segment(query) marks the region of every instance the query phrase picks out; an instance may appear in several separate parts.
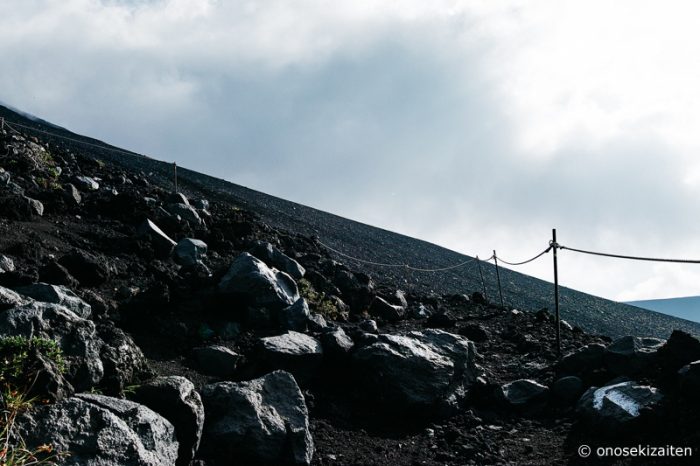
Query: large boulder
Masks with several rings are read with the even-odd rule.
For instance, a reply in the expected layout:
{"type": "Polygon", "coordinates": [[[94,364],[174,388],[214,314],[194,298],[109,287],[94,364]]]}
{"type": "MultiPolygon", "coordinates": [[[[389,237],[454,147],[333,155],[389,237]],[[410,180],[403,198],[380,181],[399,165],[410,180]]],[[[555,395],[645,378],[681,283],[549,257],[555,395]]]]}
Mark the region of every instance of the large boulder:
{"type": "Polygon", "coordinates": [[[380,334],[376,341],[355,351],[353,358],[358,376],[364,380],[361,384],[372,398],[391,410],[407,410],[427,414],[446,414],[454,411],[466,395],[467,391],[477,377],[474,359],[476,352],[474,344],[465,338],[441,330],[429,329],[421,332],[411,332],[406,335],[380,334]]]}
{"type": "Polygon", "coordinates": [[[549,388],[533,380],[527,379],[520,379],[500,386],[497,391],[499,398],[512,408],[521,409],[545,402],[549,393],[549,388]]]}
{"type": "Polygon", "coordinates": [[[405,308],[399,305],[392,305],[384,299],[380,297],[375,297],[370,306],[369,311],[370,314],[390,322],[395,322],[402,319],[405,313],[405,308]]]}
{"type": "Polygon", "coordinates": [[[202,448],[207,456],[223,464],[230,464],[233,458],[241,464],[255,463],[276,464],[310,464],[314,453],[313,441],[309,428],[308,412],[304,398],[293,376],[285,371],[276,371],[254,380],[243,382],[221,382],[205,386],[202,394],[205,410],[205,422],[203,444],[202,448]]]}
{"type": "Polygon", "coordinates": [[[576,376],[565,376],[555,381],[551,389],[554,400],[561,404],[570,405],[579,400],[584,391],[584,385],[582,379],[576,376]]]}
{"type": "Polygon", "coordinates": [[[278,320],[280,327],[284,330],[290,330],[303,332],[307,330],[310,318],[310,312],[308,304],[304,298],[301,298],[292,305],[280,311],[278,315],[278,320]]]}
{"type": "Polygon", "coordinates": [[[625,336],[616,340],[607,347],[604,356],[605,367],[613,374],[620,375],[635,376],[648,371],[655,360],[659,349],[664,345],[665,341],[657,338],[625,336]]]}
{"type": "Polygon", "coordinates": [[[175,258],[178,263],[184,266],[193,266],[202,261],[206,255],[208,247],[205,242],[197,239],[189,238],[184,238],[178,242],[175,248],[175,258]]]}
{"type": "Polygon", "coordinates": [[[337,328],[328,329],[321,334],[321,342],[325,353],[331,356],[344,356],[350,353],[354,346],[353,340],[346,334],[342,328],[336,327],[337,328]]]}
{"type": "Polygon", "coordinates": [[[149,219],[145,219],[136,230],[136,236],[141,237],[148,238],[152,244],[157,253],[163,256],[169,255],[176,245],[175,241],[173,240],[157,226],[154,222],[149,219]]]}
{"type": "Polygon", "coordinates": [[[158,377],[137,387],[132,396],[133,400],[146,406],[167,419],[174,427],[179,446],[177,466],[188,466],[199,448],[204,422],[204,407],[200,396],[191,381],[183,377],[177,376],[170,376],[166,377],[158,377]]]}
{"type": "Polygon", "coordinates": [[[206,374],[222,377],[230,377],[236,372],[237,366],[243,357],[227,347],[216,345],[197,348],[193,349],[193,356],[199,370],[206,374]]]}
{"type": "Polygon", "coordinates": [[[243,253],[234,260],[225,276],[221,280],[218,286],[220,293],[242,295],[253,305],[274,310],[279,310],[294,304],[300,297],[296,283],[288,274],[269,267],[263,262],[248,253],[243,253]]]}
{"type": "Polygon", "coordinates": [[[292,373],[299,382],[303,385],[313,377],[323,358],[323,351],[321,343],[314,338],[305,334],[294,331],[290,331],[282,335],[261,338],[259,344],[261,359],[266,370],[283,369],[292,373]]]}
{"type": "Polygon", "coordinates": [[[663,368],[671,372],[676,372],[682,367],[694,361],[700,360],[700,340],[683,331],[678,330],[674,330],[669,338],[663,346],[658,351],[657,355],[663,368]]]}
{"type": "Polygon", "coordinates": [[[606,349],[604,345],[597,343],[593,343],[584,346],[564,356],[557,365],[557,371],[562,375],[573,375],[588,379],[592,373],[602,371],[604,367],[603,357],[606,349]]]}
{"type": "Polygon", "coordinates": [[[609,433],[619,433],[638,419],[644,414],[650,414],[664,398],[659,389],[646,385],[641,385],[633,381],[628,381],[602,387],[603,388],[592,387],[586,391],[577,404],[577,411],[585,421],[609,433]]]}
{"type": "Polygon", "coordinates": [[[100,322],[97,326],[98,335],[102,342],[100,356],[104,369],[104,376],[101,385],[116,392],[121,392],[136,380],[150,375],[150,370],[145,356],[130,336],[114,325],[110,320],[100,322]]]}
{"type": "Polygon", "coordinates": [[[4,255],[0,255],[0,274],[8,272],[12,272],[16,270],[15,269],[14,261],[10,258],[4,255]]]}
{"type": "Polygon", "coordinates": [[[1,311],[15,307],[18,307],[28,303],[31,301],[23,297],[14,291],[4,287],[0,286],[0,311],[1,311]]]}
{"type": "Polygon", "coordinates": [[[251,252],[254,256],[262,260],[270,267],[274,267],[287,273],[295,279],[300,279],[305,275],[306,271],[298,262],[283,253],[269,242],[257,241],[254,246],[251,252]]]}
{"type": "Polygon", "coordinates": [[[31,285],[16,288],[17,292],[38,301],[58,304],[67,308],[79,316],[85,319],[89,319],[92,314],[91,306],[84,301],[69,289],[63,286],[53,285],[45,283],[39,283],[31,285]]]}
{"type": "Polygon", "coordinates": [[[189,223],[193,226],[198,226],[202,224],[202,220],[195,208],[189,205],[180,203],[176,203],[167,205],[167,211],[172,214],[180,217],[189,223]]]}
{"type": "Polygon", "coordinates": [[[13,308],[0,313],[0,337],[17,336],[23,336],[27,338],[38,337],[55,340],[63,351],[67,365],[66,377],[77,390],[88,389],[99,383],[104,374],[104,367],[100,357],[100,353],[103,343],[97,334],[95,324],[91,321],[80,317],[65,307],[56,304],[33,302],[22,306],[13,308]]]}
{"type": "Polygon", "coordinates": [[[17,420],[18,433],[23,437],[28,446],[35,448],[45,444],[51,444],[56,451],[70,453],[60,464],[68,466],[172,466],[177,463],[178,445],[172,424],[156,413],[146,407],[133,402],[99,395],[77,395],[54,404],[39,406],[24,413],[17,420]]]}
{"type": "Polygon", "coordinates": [[[700,360],[691,363],[681,368],[678,372],[679,385],[682,393],[696,405],[700,404],[700,400],[698,398],[698,393],[700,393],[700,360]]]}

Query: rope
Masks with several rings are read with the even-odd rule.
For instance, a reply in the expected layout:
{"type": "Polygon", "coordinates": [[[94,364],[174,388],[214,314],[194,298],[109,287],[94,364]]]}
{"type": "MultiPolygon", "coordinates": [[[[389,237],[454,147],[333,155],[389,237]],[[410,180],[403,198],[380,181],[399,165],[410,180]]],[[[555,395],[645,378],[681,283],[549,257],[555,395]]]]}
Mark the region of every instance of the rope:
{"type": "MultiPolygon", "coordinates": [[[[70,141],[81,144],[98,148],[104,150],[125,154],[133,156],[134,155],[140,155],[133,152],[123,150],[115,148],[107,147],[103,145],[96,144],[83,141],[73,138],[71,138],[54,133],[42,130],[21,124],[20,123],[12,122],[12,126],[13,125],[33,131],[45,134],[53,137],[70,141]]],[[[5,120],[5,125],[7,126],[17,134],[21,135],[21,133],[15,129],[5,120]]]]}
{"type": "Polygon", "coordinates": [[[540,253],[533,257],[527,260],[520,262],[513,263],[504,260],[500,257],[498,257],[498,260],[503,263],[508,265],[515,266],[526,264],[535,260],[547,253],[555,246],[551,245],[549,247],[540,253]]]}
{"type": "Polygon", "coordinates": [[[679,263],[700,264],[700,260],[682,259],[674,259],[660,258],[644,257],[624,255],[615,254],[598,252],[584,250],[558,245],[553,246],[559,248],[559,249],[572,251],[585,254],[600,256],[615,258],[645,261],[679,263]]]}

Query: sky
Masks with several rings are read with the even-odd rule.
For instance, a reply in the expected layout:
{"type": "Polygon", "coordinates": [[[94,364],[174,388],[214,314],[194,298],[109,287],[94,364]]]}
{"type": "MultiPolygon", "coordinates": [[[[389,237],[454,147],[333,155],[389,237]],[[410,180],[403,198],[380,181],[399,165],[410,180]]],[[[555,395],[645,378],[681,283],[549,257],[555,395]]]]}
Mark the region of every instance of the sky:
{"type": "MultiPolygon", "coordinates": [[[[471,255],[489,256],[495,248],[499,256],[514,263],[546,249],[554,227],[560,244],[581,249],[645,256],[700,259],[700,85],[700,28],[695,27],[700,7],[693,1],[528,1],[210,0],[6,0],[0,3],[0,101],[82,134],[281,197],[432,242],[471,255]]],[[[622,261],[559,251],[560,284],[618,301],[700,295],[700,266],[622,261]]],[[[513,269],[552,281],[552,257],[546,256],[534,263],[513,269]]]]}

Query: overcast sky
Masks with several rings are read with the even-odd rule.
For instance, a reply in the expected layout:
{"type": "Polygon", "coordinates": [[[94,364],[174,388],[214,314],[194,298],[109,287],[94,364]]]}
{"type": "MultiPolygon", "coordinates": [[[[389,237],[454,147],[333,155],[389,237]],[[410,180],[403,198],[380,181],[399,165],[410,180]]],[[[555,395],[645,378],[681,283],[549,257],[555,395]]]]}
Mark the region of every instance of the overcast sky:
{"type": "MultiPolygon", "coordinates": [[[[700,259],[700,32],[696,1],[524,1],[212,0],[5,0],[0,3],[0,100],[77,132],[288,199],[430,241],[472,255],[489,256],[494,248],[505,260],[518,261],[545,249],[554,226],[563,245],[618,253],[700,259]]],[[[618,301],[700,294],[700,265],[651,264],[581,256],[564,250],[560,254],[561,284],[618,301]]],[[[550,255],[518,270],[552,280],[550,255]]]]}

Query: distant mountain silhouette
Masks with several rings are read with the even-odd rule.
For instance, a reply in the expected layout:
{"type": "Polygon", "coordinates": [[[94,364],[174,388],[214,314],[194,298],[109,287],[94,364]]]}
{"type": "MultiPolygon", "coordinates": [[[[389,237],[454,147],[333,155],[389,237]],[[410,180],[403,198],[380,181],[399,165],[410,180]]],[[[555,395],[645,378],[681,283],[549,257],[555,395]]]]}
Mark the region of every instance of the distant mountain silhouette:
{"type": "Polygon", "coordinates": [[[633,306],[666,314],[672,316],[681,318],[695,322],[700,322],[700,296],[692,296],[688,297],[684,297],[633,301],[625,303],[633,306]]]}

